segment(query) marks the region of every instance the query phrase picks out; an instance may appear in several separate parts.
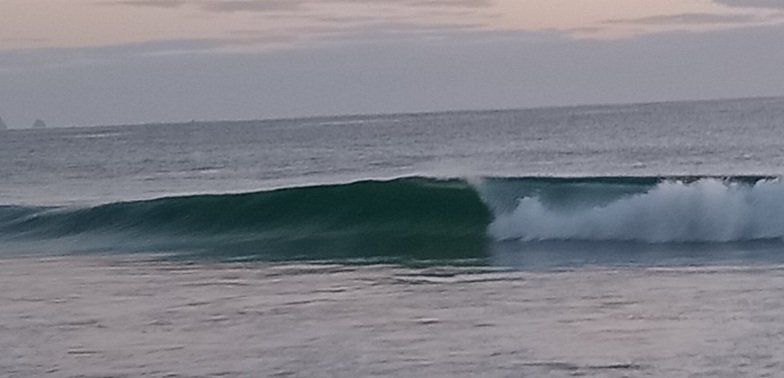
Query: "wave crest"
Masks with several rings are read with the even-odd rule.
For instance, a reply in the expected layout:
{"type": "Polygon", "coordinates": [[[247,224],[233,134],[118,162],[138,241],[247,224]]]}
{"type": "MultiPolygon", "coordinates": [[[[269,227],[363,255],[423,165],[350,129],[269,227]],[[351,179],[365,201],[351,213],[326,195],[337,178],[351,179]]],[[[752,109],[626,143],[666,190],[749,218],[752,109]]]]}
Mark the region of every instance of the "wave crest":
{"type": "Polygon", "coordinates": [[[551,240],[620,241],[635,241],[653,243],[682,242],[727,242],[783,238],[784,234],[784,185],[779,179],[762,179],[752,183],[723,180],[714,178],[704,178],[693,181],[663,180],[644,193],[632,194],[598,206],[557,208],[550,206],[537,195],[520,198],[512,211],[498,213],[489,227],[489,232],[495,239],[532,241],[551,240]]]}
{"type": "MultiPolygon", "coordinates": [[[[352,183],[289,188],[251,193],[184,196],[74,208],[47,208],[0,206],[0,254],[30,251],[60,254],[96,252],[155,252],[188,259],[289,261],[294,260],[351,260],[381,262],[437,260],[482,260],[506,243],[491,243],[492,240],[607,242],[671,243],[740,242],[765,239],[779,242],[784,236],[784,184],[776,177],[738,176],[728,178],[690,177],[669,178],[651,177],[596,177],[574,178],[543,177],[487,178],[476,181],[412,177],[383,181],[361,181],[352,183]]],[[[527,251],[533,244],[517,246],[527,251]]]]}

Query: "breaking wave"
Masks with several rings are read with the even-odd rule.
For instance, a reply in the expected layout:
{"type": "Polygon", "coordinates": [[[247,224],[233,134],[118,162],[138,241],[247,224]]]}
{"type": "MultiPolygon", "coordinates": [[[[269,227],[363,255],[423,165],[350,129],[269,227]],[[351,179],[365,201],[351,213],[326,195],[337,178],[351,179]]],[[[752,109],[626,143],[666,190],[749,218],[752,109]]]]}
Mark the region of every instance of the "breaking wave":
{"type": "Polygon", "coordinates": [[[581,201],[566,206],[550,203],[546,193],[518,198],[516,205],[512,210],[499,213],[489,227],[489,232],[495,239],[517,239],[526,241],[543,240],[625,241],[655,243],[716,242],[730,242],[784,238],[784,184],[775,178],[743,179],[696,178],[691,180],[663,179],[645,190],[595,202],[581,201]]]}
{"type": "Polygon", "coordinates": [[[486,259],[495,241],[573,241],[667,243],[721,243],[784,238],[784,185],[777,177],[743,176],[739,177],[597,177],[576,178],[538,177],[462,179],[439,179],[419,177],[290,188],[249,193],[183,196],[73,208],[0,206],[0,240],[4,251],[35,251],[43,253],[135,252],[160,253],[175,257],[223,260],[353,260],[367,262],[392,262],[426,260],[486,259]]]}

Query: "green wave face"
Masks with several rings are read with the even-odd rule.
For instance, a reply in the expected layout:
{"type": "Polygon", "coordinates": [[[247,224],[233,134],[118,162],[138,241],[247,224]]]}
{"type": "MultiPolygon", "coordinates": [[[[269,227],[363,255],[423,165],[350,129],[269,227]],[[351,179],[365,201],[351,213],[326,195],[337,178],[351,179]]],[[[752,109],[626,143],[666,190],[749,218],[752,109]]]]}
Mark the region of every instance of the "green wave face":
{"type": "MultiPolygon", "coordinates": [[[[274,261],[308,260],[369,263],[418,263],[430,261],[473,264],[492,259],[493,250],[506,242],[576,241],[594,243],[720,243],[784,239],[784,185],[779,178],[758,176],[714,177],[598,177],[568,178],[548,177],[484,178],[475,182],[457,179],[443,180],[421,177],[292,188],[241,194],[200,195],[108,204],[85,208],[40,208],[0,206],[0,254],[19,253],[65,254],[82,253],[161,253],[173,258],[197,260],[251,260],[274,261]]],[[[517,246],[522,252],[532,246],[517,246]]]]}
{"type": "Polygon", "coordinates": [[[45,209],[5,208],[0,211],[0,238],[10,241],[39,241],[39,248],[72,249],[54,252],[159,252],[182,258],[229,260],[348,260],[390,262],[442,259],[482,259],[487,257],[486,228],[493,218],[476,191],[464,181],[406,178],[388,181],[365,181],[348,184],[290,188],[256,193],[175,197],[144,201],[117,203],[82,209],[45,209]]]}

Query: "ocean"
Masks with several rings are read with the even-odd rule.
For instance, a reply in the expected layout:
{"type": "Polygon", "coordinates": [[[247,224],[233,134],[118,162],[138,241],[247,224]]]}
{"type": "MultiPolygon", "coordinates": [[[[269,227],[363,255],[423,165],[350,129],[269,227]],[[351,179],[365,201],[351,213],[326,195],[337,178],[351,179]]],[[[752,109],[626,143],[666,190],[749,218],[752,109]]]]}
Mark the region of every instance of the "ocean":
{"type": "Polygon", "coordinates": [[[774,376],[784,368],[784,301],[777,295],[784,286],[784,148],[781,143],[784,98],[750,99],[417,114],[364,115],[252,121],[225,121],[0,131],[0,350],[0,372],[11,377],[44,376],[439,376],[774,376]]]}

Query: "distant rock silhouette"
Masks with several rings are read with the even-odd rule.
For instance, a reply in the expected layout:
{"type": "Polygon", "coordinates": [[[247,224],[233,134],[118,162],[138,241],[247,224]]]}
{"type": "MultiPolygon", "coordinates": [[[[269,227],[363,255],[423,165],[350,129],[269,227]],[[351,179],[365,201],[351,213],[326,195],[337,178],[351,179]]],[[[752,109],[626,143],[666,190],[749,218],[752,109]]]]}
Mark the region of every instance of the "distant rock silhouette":
{"type": "Polygon", "coordinates": [[[34,128],[46,128],[46,124],[43,120],[39,119],[36,119],[32,126],[34,128]]]}
{"type": "Polygon", "coordinates": [[[8,127],[2,119],[1,117],[0,120],[0,130],[7,130],[8,128],[8,127]]]}

